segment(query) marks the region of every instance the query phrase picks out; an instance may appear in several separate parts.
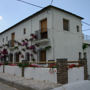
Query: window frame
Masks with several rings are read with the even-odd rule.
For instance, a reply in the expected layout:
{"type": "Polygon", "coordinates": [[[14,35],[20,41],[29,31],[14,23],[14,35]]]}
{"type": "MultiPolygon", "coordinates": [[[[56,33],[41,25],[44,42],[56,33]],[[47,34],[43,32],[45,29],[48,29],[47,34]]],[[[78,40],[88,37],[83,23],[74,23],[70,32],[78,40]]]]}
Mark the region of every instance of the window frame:
{"type": "Polygon", "coordinates": [[[70,31],[70,21],[68,19],[64,18],[63,19],[63,30],[66,31],[70,31]],[[65,26],[66,25],[68,26],[65,26]]]}

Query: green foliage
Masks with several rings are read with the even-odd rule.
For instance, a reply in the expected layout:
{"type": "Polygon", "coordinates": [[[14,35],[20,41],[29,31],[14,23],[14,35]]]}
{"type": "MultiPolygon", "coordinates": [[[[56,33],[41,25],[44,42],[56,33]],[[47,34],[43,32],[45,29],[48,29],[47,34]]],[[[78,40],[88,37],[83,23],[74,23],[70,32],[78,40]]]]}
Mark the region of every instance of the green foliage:
{"type": "Polygon", "coordinates": [[[8,65],[8,62],[4,62],[4,65],[8,65]]]}
{"type": "Polygon", "coordinates": [[[26,63],[22,64],[24,63],[19,63],[18,66],[21,67],[28,67],[29,65],[29,63],[26,63]]]}
{"type": "Polygon", "coordinates": [[[49,46],[45,47],[45,50],[49,50],[51,47],[52,46],[49,46]]]}
{"type": "Polygon", "coordinates": [[[85,50],[88,46],[89,45],[85,43],[82,45],[82,49],[85,50]]]}

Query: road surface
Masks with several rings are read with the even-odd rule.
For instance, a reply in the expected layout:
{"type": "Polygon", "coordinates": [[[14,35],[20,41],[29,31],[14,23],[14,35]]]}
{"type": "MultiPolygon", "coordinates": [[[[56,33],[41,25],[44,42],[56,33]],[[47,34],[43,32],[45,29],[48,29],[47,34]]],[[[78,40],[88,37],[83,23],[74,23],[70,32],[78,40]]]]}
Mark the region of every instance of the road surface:
{"type": "Polygon", "coordinates": [[[2,83],[0,83],[0,90],[19,90],[17,89],[12,87],[2,83]]]}

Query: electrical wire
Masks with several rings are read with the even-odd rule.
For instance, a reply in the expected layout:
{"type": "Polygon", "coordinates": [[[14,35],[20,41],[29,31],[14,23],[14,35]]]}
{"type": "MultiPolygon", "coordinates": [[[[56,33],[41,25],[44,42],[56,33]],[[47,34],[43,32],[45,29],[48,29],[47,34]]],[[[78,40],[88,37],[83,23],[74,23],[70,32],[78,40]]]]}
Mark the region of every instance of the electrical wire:
{"type": "Polygon", "coordinates": [[[16,1],[20,1],[20,2],[28,4],[39,8],[45,8],[38,5],[33,4],[22,0],[18,0],[16,1]]]}
{"type": "Polygon", "coordinates": [[[81,22],[89,26],[90,26],[90,24],[89,24],[86,22],[83,21],[81,22]]]}
{"type": "Polygon", "coordinates": [[[53,1],[54,0],[51,0],[51,4],[49,5],[52,5],[53,1]]]}
{"type": "Polygon", "coordinates": [[[90,29],[84,29],[86,30],[81,30],[84,31],[90,31],[90,29]]]}

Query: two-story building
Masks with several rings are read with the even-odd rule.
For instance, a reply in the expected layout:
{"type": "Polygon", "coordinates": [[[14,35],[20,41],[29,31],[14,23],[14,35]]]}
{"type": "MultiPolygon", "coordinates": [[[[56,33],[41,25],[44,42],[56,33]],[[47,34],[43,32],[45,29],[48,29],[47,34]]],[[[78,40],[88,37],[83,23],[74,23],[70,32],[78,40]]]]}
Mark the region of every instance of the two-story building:
{"type": "Polygon", "coordinates": [[[81,53],[83,53],[82,46],[83,41],[82,26],[81,21],[83,18],[79,16],[64,10],[53,6],[48,6],[46,7],[32,15],[28,17],[16,24],[4,31],[0,33],[0,60],[2,61],[6,59],[7,60],[14,63],[15,62],[20,62],[23,60],[33,61],[40,62],[45,62],[49,60],[55,60],[59,58],[65,58],[69,60],[78,60],[80,57],[81,53]],[[5,54],[5,58],[4,56],[5,54]]]}

